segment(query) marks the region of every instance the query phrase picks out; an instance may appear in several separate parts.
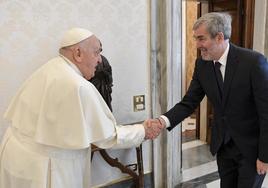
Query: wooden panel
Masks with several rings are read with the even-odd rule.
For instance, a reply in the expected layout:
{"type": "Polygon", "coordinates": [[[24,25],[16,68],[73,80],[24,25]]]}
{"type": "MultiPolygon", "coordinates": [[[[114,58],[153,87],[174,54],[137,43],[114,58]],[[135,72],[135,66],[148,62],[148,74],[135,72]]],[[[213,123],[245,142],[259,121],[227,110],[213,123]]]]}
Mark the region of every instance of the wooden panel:
{"type": "Polygon", "coordinates": [[[255,0],[246,0],[244,6],[243,17],[242,21],[242,25],[244,29],[243,35],[242,38],[243,40],[242,45],[243,47],[252,49],[253,47],[253,42],[254,24],[254,18],[255,10],[254,6],[255,4],[255,0]]]}
{"type": "Polygon", "coordinates": [[[240,20],[241,20],[241,19],[237,12],[235,11],[230,11],[226,12],[229,13],[231,15],[232,19],[232,32],[230,41],[235,44],[239,46],[243,45],[242,44],[242,39],[241,32],[242,34],[241,28],[242,30],[241,26],[242,24],[240,20]]]}
{"type": "Polygon", "coordinates": [[[195,60],[197,57],[197,52],[196,47],[195,40],[193,40],[193,25],[197,18],[197,10],[198,6],[197,2],[191,1],[187,1],[186,4],[186,43],[187,49],[185,53],[186,53],[186,88],[183,89],[187,90],[191,82],[195,64],[195,60]]]}
{"type": "Polygon", "coordinates": [[[213,9],[213,11],[218,12],[223,12],[232,10],[236,11],[237,9],[237,0],[233,0],[230,2],[225,1],[223,2],[219,2],[215,3],[217,2],[211,4],[211,9],[213,9]]]}
{"type": "Polygon", "coordinates": [[[213,3],[217,2],[224,3],[222,2],[226,3],[229,3],[234,1],[232,0],[209,0],[213,3]]]}
{"type": "MultiPolygon", "coordinates": [[[[197,53],[195,41],[193,39],[193,25],[197,18],[198,6],[199,5],[198,2],[194,1],[187,1],[186,4],[186,44],[187,48],[186,53],[186,90],[187,90],[191,82],[195,64],[195,60],[197,57],[197,53]]],[[[191,116],[195,118],[196,120],[196,138],[199,138],[199,112],[199,108],[197,108],[193,114],[191,116]]]]}
{"type": "Polygon", "coordinates": [[[210,12],[222,12],[230,14],[232,18],[232,32],[230,41],[237,45],[241,46],[242,44],[242,34],[241,36],[242,30],[241,9],[241,5],[240,0],[212,0],[209,5],[209,8],[210,12]]]}

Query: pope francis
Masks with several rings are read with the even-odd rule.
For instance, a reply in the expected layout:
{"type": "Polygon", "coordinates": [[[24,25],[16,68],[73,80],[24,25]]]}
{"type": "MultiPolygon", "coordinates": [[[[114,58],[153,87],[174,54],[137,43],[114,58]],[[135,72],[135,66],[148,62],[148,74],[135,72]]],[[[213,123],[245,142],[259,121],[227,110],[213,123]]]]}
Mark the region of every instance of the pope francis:
{"type": "Polygon", "coordinates": [[[106,104],[96,89],[88,80],[93,77],[97,65],[101,60],[100,54],[101,50],[100,43],[97,37],[91,32],[82,28],[73,28],[64,34],[59,52],[59,56],[49,61],[30,76],[22,86],[12,100],[4,116],[11,123],[4,136],[0,148],[0,188],[86,188],[90,187],[90,163],[91,145],[92,143],[102,148],[125,148],[139,145],[146,138],[150,138],[150,131],[160,132],[162,126],[155,121],[155,126],[149,125],[147,121],[141,124],[123,126],[117,125],[114,117],[106,104]]]}

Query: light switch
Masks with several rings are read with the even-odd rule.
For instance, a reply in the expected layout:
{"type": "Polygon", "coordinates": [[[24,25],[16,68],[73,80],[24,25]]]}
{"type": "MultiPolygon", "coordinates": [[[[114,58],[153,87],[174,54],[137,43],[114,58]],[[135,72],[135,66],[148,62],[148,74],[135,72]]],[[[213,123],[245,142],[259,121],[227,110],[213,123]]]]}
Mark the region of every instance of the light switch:
{"type": "Polygon", "coordinates": [[[145,110],[145,95],[136,95],[138,96],[133,96],[133,102],[134,108],[134,112],[145,110]]]}

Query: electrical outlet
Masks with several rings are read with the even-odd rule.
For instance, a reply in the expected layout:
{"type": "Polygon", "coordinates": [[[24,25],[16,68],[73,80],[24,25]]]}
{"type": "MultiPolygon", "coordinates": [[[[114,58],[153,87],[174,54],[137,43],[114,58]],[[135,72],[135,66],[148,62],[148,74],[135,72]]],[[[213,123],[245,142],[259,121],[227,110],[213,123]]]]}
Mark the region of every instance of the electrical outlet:
{"type": "Polygon", "coordinates": [[[145,110],[145,95],[136,95],[138,96],[133,96],[133,102],[134,112],[145,110]]]}

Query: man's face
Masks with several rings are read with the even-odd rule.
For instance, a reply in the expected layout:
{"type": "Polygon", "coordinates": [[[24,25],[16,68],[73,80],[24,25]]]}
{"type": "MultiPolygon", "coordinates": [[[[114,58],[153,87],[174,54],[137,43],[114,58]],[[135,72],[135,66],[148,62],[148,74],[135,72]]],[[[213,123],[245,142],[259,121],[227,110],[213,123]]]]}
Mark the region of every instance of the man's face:
{"type": "Polygon", "coordinates": [[[218,60],[221,56],[220,41],[218,36],[217,34],[215,38],[211,38],[210,34],[207,32],[206,25],[202,24],[195,30],[194,31],[194,37],[196,41],[196,46],[199,51],[200,49],[201,55],[203,60],[218,60]]]}
{"type": "Polygon", "coordinates": [[[82,51],[83,55],[82,56],[82,60],[79,68],[85,79],[90,80],[94,75],[96,70],[96,66],[101,62],[101,58],[100,54],[102,50],[100,44],[99,40],[94,36],[91,37],[85,41],[84,47],[82,51]]]}

